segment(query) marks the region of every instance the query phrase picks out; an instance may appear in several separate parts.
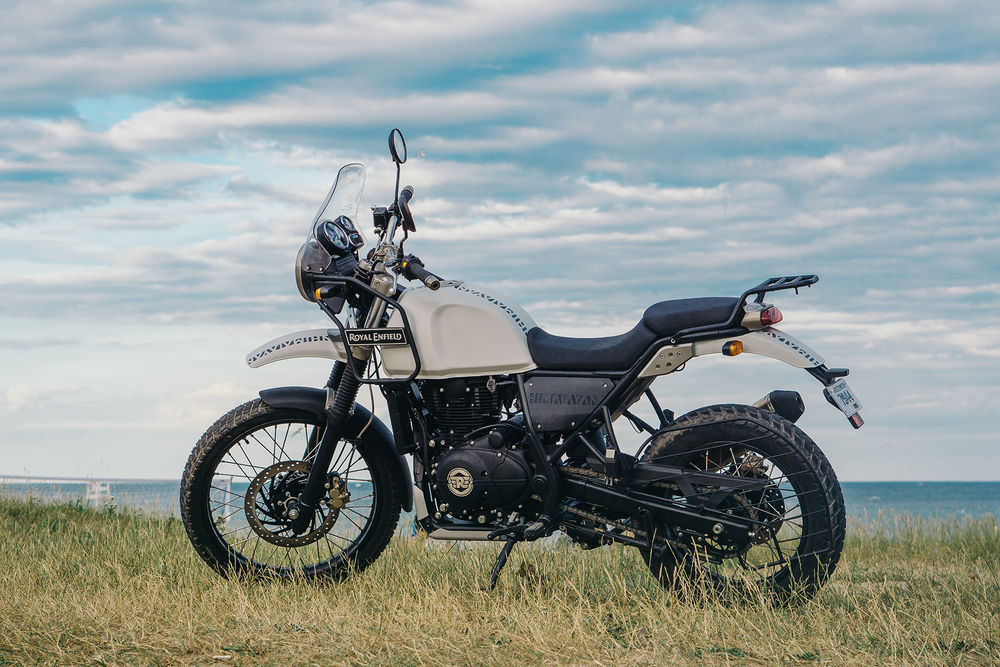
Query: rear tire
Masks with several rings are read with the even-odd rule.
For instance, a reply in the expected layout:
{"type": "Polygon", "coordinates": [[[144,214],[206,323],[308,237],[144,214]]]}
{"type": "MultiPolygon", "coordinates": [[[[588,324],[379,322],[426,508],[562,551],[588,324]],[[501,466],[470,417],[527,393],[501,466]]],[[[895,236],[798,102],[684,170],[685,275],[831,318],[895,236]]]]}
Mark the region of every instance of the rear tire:
{"type": "MultiPolygon", "coordinates": [[[[267,513],[279,487],[297,492],[303,483],[294,465],[307,459],[325,427],[325,417],[301,410],[271,407],[258,398],[233,409],[211,426],[197,443],[187,463],[181,487],[181,515],[190,540],[200,556],[222,576],[247,575],[254,577],[305,578],[339,578],[365,568],[384,550],[396,527],[401,508],[400,493],[390,474],[392,464],[378,440],[350,421],[331,463],[331,480],[343,480],[343,487],[351,494],[325,532],[318,530],[307,544],[291,546],[279,544],[297,536],[283,526],[289,521],[273,511],[267,513]],[[267,480],[254,494],[249,493],[255,478],[267,480]],[[291,469],[268,477],[267,468],[291,469]]],[[[327,513],[333,513],[332,506],[323,505],[327,513]]]]}
{"type": "MultiPolygon", "coordinates": [[[[644,553],[651,571],[667,588],[686,589],[692,582],[703,590],[745,593],[758,590],[782,599],[798,593],[807,597],[815,594],[835,569],[843,548],[846,518],[842,491],[831,465],[817,445],[799,427],[771,412],[745,405],[717,405],[698,409],[682,416],[665,432],[654,440],[643,460],[718,473],[772,479],[767,491],[754,497],[744,492],[730,504],[730,509],[770,521],[773,528],[743,552],[724,558],[721,563],[711,563],[696,542],[680,538],[659,555],[644,553]]],[[[660,528],[669,539],[678,537],[670,526],[660,528]]]]}

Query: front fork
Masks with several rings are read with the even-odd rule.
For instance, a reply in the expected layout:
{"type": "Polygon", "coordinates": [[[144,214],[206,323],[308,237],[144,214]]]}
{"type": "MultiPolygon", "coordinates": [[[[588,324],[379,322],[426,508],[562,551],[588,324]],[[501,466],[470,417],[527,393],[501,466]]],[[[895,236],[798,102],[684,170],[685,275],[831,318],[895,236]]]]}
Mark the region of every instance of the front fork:
{"type": "MultiPolygon", "coordinates": [[[[304,490],[300,493],[297,504],[289,513],[295,535],[308,530],[311,520],[325,493],[329,483],[328,470],[339,442],[343,436],[344,427],[351,415],[361,383],[360,379],[364,374],[373,351],[371,347],[351,346],[352,355],[345,364],[336,363],[327,384],[326,428],[310,467],[310,472],[304,490]],[[345,372],[347,362],[353,364],[355,372],[345,372]]],[[[386,310],[386,302],[376,298],[371,305],[364,324],[365,328],[376,327],[380,325],[386,310]]],[[[395,281],[386,272],[378,270],[372,278],[371,287],[384,295],[391,294],[395,288],[395,281]]]]}
{"type": "MultiPolygon", "coordinates": [[[[332,405],[329,401],[326,413],[326,428],[310,467],[310,473],[304,489],[299,496],[297,506],[289,513],[293,518],[292,528],[296,535],[308,529],[314,513],[325,493],[329,483],[328,470],[347,421],[351,414],[360,384],[358,377],[363,373],[367,362],[353,360],[357,373],[344,372],[341,367],[339,386],[326,388],[328,392],[333,392],[332,405]]],[[[336,367],[331,375],[332,381],[338,370],[336,367]]]]}

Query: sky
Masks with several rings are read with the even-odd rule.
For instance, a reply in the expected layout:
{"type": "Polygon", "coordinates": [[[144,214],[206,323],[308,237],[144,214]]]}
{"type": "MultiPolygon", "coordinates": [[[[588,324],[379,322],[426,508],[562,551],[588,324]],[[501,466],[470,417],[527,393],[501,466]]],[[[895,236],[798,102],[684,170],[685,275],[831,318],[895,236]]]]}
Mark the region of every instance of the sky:
{"type": "Polygon", "coordinates": [[[822,398],[820,385],[803,371],[757,356],[699,358],[653,386],[661,403],[679,414],[706,404],[754,401],[772,389],[797,389],[808,407],[799,425],[818,442],[843,480],[1000,480],[1000,40],[1000,4],[967,0],[848,0],[822,3],[492,2],[149,2],[9,0],[0,47],[0,475],[178,478],[192,446],[216,417],[272,385],[323,385],[330,366],[323,360],[295,360],[251,371],[244,354],[280,333],[329,326],[324,314],[297,294],[292,271],[296,250],[340,165],[359,160],[369,169],[362,209],[391,201],[394,174],[385,139],[391,127],[403,130],[411,153],[402,180],[413,185],[417,232],[406,246],[439,275],[492,287],[522,305],[552,334],[595,336],[625,332],[658,300],[702,296],[735,296],[769,276],[818,273],[817,286],[771,298],[786,314],[780,328],[802,339],[835,366],[847,366],[867,424],[858,432],[822,398]]]}

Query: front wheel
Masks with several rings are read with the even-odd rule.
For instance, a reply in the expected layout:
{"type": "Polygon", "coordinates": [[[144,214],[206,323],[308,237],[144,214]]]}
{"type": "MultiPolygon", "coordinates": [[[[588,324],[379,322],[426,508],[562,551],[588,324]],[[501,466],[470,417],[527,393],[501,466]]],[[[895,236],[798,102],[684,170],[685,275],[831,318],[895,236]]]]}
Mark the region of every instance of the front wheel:
{"type": "Polygon", "coordinates": [[[368,431],[372,424],[358,415],[349,421],[331,461],[325,493],[308,527],[293,529],[293,500],[304,489],[310,466],[325,429],[325,416],[288,408],[274,408],[257,398],[230,411],[208,429],[189,456],[181,486],[181,515],[190,540],[201,557],[221,575],[239,574],[277,577],[338,578],[369,565],[385,548],[396,526],[401,508],[398,490],[390,475],[391,463],[368,431]]]}
{"type": "Polygon", "coordinates": [[[659,528],[670,543],[669,549],[644,554],[652,572],[667,587],[682,588],[692,581],[708,586],[709,590],[741,592],[758,591],[784,598],[796,592],[811,597],[832,573],[843,549],[846,517],[841,488],[832,467],[817,445],[798,427],[772,412],[744,405],[720,405],[701,408],[684,415],[652,442],[644,460],[707,472],[766,480],[763,490],[736,492],[724,501],[721,509],[762,523],[750,543],[734,548],[680,534],[667,525],[659,528]]]}

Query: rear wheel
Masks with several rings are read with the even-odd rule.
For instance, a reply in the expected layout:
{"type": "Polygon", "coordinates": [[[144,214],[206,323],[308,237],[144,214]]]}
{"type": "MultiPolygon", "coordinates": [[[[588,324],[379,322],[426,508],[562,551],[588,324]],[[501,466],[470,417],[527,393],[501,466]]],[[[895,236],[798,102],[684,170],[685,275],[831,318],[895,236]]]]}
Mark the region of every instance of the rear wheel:
{"type": "Polygon", "coordinates": [[[293,531],[294,500],[304,488],[311,462],[322,436],[326,421],[322,416],[294,409],[270,407],[258,399],[235,408],[212,425],[193,450],[186,467],[181,489],[181,513],[189,538],[202,558],[223,576],[239,573],[257,576],[338,578],[368,566],[385,548],[397,524],[402,502],[390,474],[390,463],[377,442],[366,437],[364,420],[350,421],[344,438],[337,444],[328,473],[327,489],[311,522],[305,530],[293,531]]]}
{"type": "Polygon", "coordinates": [[[693,582],[717,591],[749,592],[758,590],[781,597],[797,592],[808,596],[814,594],[835,569],[843,546],[845,527],[845,511],[841,489],[833,469],[820,449],[801,429],[774,413],[745,405],[719,405],[698,409],[679,418],[669,430],[655,439],[643,459],[685,468],[768,481],[763,490],[734,492],[718,509],[765,523],[749,543],[735,547],[682,535],[667,525],[658,529],[670,542],[670,548],[645,555],[651,570],[664,586],[681,588],[693,582]]]}

